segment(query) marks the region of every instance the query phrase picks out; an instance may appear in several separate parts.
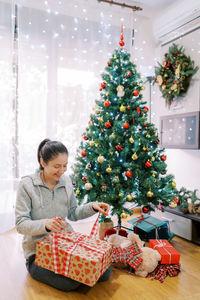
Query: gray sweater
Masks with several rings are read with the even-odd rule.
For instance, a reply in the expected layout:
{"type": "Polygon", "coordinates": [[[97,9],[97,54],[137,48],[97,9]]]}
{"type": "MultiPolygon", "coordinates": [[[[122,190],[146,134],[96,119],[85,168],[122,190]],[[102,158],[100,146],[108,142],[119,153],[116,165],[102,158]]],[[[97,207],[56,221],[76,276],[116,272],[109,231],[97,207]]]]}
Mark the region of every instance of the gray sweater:
{"type": "MultiPolygon", "coordinates": [[[[61,217],[64,221],[66,217],[70,220],[74,221],[92,216],[96,213],[92,207],[92,202],[79,207],[76,198],[75,198],[71,181],[68,176],[62,176],[53,190],[50,190],[46,184],[40,179],[40,170],[37,170],[35,174],[29,175],[22,178],[18,189],[15,212],[16,220],[16,228],[19,233],[24,235],[23,240],[23,245],[24,255],[26,259],[36,253],[36,242],[49,232],[46,231],[45,225],[46,219],[57,217],[61,217]]],[[[72,230],[70,224],[67,224],[67,229],[72,230]]]]}

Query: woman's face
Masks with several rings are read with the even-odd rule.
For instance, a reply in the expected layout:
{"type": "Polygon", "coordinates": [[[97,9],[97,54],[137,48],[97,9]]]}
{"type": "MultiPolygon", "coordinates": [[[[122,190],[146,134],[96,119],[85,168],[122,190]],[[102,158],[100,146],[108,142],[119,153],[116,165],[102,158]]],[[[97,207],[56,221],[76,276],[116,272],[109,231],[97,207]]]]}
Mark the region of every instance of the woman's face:
{"type": "Polygon", "coordinates": [[[62,175],[66,172],[67,168],[68,161],[68,157],[66,153],[60,153],[59,155],[55,157],[46,164],[41,157],[41,163],[44,169],[44,171],[45,177],[51,180],[53,180],[58,181],[62,175]]]}

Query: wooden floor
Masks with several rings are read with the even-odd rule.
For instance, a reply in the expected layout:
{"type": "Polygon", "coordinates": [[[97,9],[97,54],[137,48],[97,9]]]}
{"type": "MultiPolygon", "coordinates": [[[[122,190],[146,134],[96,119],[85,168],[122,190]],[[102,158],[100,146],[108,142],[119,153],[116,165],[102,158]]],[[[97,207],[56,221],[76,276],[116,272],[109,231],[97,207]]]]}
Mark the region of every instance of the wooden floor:
{"type": "MultiPolygon", "coordinates": [[[[143,278],[127,273],[126,270],[113,268],[111,278],[106,282],[98,283],[92,288],[86,287],[81,287],[76,291],[66,293],[50,287],[31,278],[27,272],[25,267],[25,263],[21,246],[21,242],[22,236],[17,233],[15,229],[0,235],[0,257],[1,261],[0,276],[0,300],[48,300],[63,299],[74,300],[85,299],[90,300],[96,299],[100,300],[104,299],[123,300],[180,300],[195,300],[200,299],[200,247],[178,237],[173,238],[172,244],[181,255],[181,265],[182,271],[178,276],[173,278],[167,277],[163,284],[158,281],[153,281],[149,278],[143,278]]],[[[80,228],[87,228],[88,224],[84,224],[80,228]]]]}

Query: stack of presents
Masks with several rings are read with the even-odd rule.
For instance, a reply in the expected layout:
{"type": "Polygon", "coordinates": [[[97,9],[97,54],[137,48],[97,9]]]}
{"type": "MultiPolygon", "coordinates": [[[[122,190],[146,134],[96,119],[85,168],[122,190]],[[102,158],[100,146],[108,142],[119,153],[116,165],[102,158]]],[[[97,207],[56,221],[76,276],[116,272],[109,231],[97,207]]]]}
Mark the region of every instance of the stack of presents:
{"type": "MultiPolygon", "coordinates": [[[[60,274],[92,287],[111,264],[121,261],[125,262],[134,272],[142,265],[143,261],[141,254],[142,250],[141,245],[136,242],[132,243],[126,247],[122,248],[115,246],[106,239],[108,232],[105,232],[105,240],[96,239],[96,238],[79,233],[68,231],[67,232],[57,233],[52,232],[37,242],[36,255],[36,259],[35,263],[40,266],[48,269],[58,274],[60,274]]],[[[181,256],[168,241],[172,238],[172,233],[170,233],[168,224],[148,215],[146,216],[142,215],[141,217],[128,220],[133,226],[133,230],[140,239],[144,241],[149,241],[149,247],[159,252],[161,256],[161,260],[157,265],[155,269],[145,277],[154,276],[154,279],[159,279],[162,283],[167,275],[174,276],[178,274],[180,270],[179,260],[181,256]]],[[[126,230],[120,229],[116,234],[122,233],[124,239],[128,239],[126,230]]]]}

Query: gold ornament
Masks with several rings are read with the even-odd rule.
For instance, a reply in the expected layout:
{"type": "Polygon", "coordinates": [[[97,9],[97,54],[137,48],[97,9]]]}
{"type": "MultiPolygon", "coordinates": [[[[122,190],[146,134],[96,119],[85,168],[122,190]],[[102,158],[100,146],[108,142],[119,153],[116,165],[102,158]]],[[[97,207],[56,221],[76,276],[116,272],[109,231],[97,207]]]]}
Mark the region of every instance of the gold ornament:
{"type": "Polygon", "coordinates": [[[147,195],[148,197],[152,197],[153,196],[153,192],[149,191],[148,190],[147,195]]]}
{"type": "Polygon", "coordinates": [[[107,173],[111,173],[112,172],[112,168],[109,167],[106,169],[107,173]]]}
{"type": "Polygon", "coordinates": [[[151,158],[152,162],[155,161],[155,157],[154,156],[151,158]]]}
{"type": "Polygon", "coordinates": [[[132,136],[129,138],[129,142],[131,143],[134,143],[134,140],[132,136]]]}
{"type": "Polygon", "coordinates": [[[92,140],[89,142],[90,146],[94,146],[95,144],[96,143],[92,140]]]}
{"type": "Polygon", "coordinates": [[[80,190],[78,188],[76,191],[77,196],[78,195],[80,194],[80,190]]]}
{"type": "Polygon", "coordinates": [[[168,74],[164,74],[164,77],[168,77],[168,74]]]}
{"type": "Polygon", "coordinates": [[[124,211],[121,215],[122,220],[123,219],[126,219],[127,217],[126,213],[124,211]]]}
{"type": "Polygon", "coordinates": [[[158,75],[157,78],[157,82],[159,86],[162,84],[163,80],[161,75],[158,75]]]}
{"type": "Polygon", "coordinates": [[[155,177],[155,173],[154,174],[153,172],[152,177],[155,177]]]}
{"type": "Polygon", "coordinates": [[[122,194],[120,193],[117,195],[120,197],[122,197],[122,194]]]}
{"type": "Polygon", "coordinates": [[[100,172],[95,173],[98,175],[96,176],[100,176],[100,172]]]}
{"type": "Polygon", "coordinates": [[[126,197],[127,200],[130,201],[132,200],[132,197],[129,193],[126,197]]]}
{"type": "Polygon", "coordinates": [[[140,88],[143,90],[145,90],[145,87],[143,86],[140,88]]]}
{"type": "Polygon", "coordinates": [[[116,61],[117,57],[116,56],[113,57],[116,61]]]}
{"type": "Polygon", "coordinates": [[[126,107],[122,105],[120,107],[120,111],[123,112],[126,110],[126,107]]]}
{"type": "Polygon", "coordinates": [[[147,134],[146,137],[149,138],[151,137],[150,134],[147,134]]]}
{"type": "Polygon", "coordinates": [[[175,188],[176,186],[176,184],[173,180],[172,185],[172,187],[175,188]]]}
{"type": "Polygon", "coordinates": [[[113,152],[110,152],[111,155],[113,155],[113,152]]]}
{"type": "Polygon", "coordinates": [[[99,120],[101,121],[99,122],[103,122],[104,121],[102,116],[99,120]]]}
{"type": "Polygon", "coordinates": [[[143,150],[146,151],[146,147],[144,145],[143,150]]]}
{"type": "Polygon", "coordinates": [[[138,158],[137,153],[136,155],[136,151],[132,156],[133,161],[134,160],[137,160],[138,158]]]}
{"type": "Polygon", "coordinates": [[[110,94],[107,92],[106,95],[107,96],[110,94]]]}
{"type": "Polygon", "coordinates": [[[97,159],[99,163],[103,163],[105,159],[104,156],[99,156],[97,159]]]}
{"type": "Polygon", "coordinates": [[[162,90],[165,90],[166,89],[166,85],[162,85],[162,90]]]}
{"type": "Polygon", "coordinates": [[[173,201],[171,203],[170,201],[169,207],[172,208],[176,208],[177,207],[177,203],[173,201]]]}

